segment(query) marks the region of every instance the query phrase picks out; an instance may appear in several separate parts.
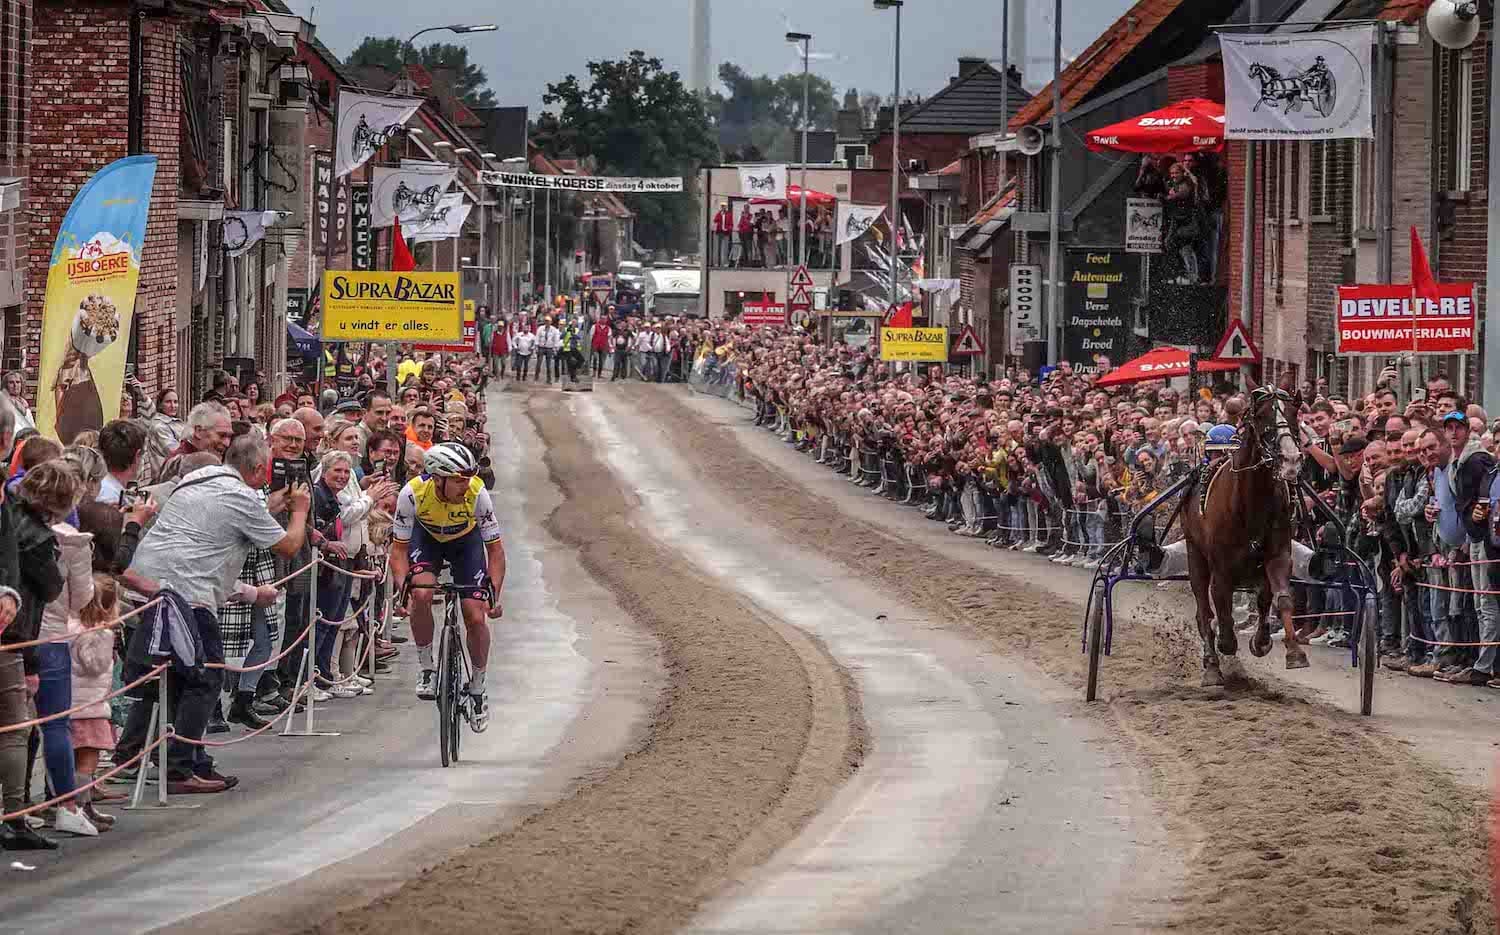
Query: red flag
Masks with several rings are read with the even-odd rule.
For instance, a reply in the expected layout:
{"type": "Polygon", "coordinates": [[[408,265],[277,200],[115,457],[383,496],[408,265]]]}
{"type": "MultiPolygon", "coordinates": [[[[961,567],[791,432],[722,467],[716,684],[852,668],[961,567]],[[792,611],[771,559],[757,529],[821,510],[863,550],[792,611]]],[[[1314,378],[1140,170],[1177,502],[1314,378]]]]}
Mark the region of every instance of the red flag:
{"type": "Polygon", "coordinates": [[[913,328],[913,302],[906,302],[899,306],[894,306],[888,311],[885,321],[885,327],[896,328],[913,328]]]}
{"type": "Polygon", "coordinates": [[[395,219],[393,229],[394,233],[393,240],[391,262],[392,271],[411,271],[415,269],[415,262],[402,234],[399,219],[395,219]]]}
{"type": "Polygon", "coordinates": [[[1411,282],[1415,296],[1436,304],[1439,300],[1436,281],[1431,270],[1428,259],[1417,229],[1414,224],[1411,228],[1411,282]]]}

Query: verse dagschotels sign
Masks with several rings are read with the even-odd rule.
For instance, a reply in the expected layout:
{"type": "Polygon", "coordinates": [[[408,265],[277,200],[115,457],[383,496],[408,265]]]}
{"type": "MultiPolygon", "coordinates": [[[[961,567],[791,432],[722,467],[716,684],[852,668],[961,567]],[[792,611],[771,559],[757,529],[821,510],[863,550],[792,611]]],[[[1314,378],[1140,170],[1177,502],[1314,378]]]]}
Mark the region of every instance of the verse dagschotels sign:
{"type": "Polygon", "coordinates": [[[459,272],[408,272],[331,270],[325,272],[322,288],[324,310],[321,319],[321,339],[333,342],[366,341],[392,341],[400,343],[457,343],[463,340],[463,312],[459,272]]]}
{"type": "Polygon", "coordinates": [[[1477,351],[1477,318],[1473,284],[1437,284],[1437,301],[1415,297],[1410,285],[1357,285],[1340,287],[1336,319],[1336,350],[1338,354],[1391,356],[1414,351],[1419,354],[1471,353],[1477,351]],[[1416,328],[1415,343],[1412,331],[1416,328]]]}

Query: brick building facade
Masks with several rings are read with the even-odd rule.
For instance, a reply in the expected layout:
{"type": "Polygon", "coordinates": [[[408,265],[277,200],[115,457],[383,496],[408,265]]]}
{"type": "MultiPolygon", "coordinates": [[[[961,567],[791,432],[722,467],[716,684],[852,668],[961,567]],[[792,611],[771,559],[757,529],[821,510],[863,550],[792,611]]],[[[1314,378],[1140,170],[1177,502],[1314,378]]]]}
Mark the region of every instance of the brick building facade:
{"type": "Polygon", "coordinates": [[[27,84],[31,80],[30,53],[32,25],[30,0],[0,0],[0,370],[23,369],[24,293],[29,242],[26,208],[29,185],[28,138],[27,84]]]}

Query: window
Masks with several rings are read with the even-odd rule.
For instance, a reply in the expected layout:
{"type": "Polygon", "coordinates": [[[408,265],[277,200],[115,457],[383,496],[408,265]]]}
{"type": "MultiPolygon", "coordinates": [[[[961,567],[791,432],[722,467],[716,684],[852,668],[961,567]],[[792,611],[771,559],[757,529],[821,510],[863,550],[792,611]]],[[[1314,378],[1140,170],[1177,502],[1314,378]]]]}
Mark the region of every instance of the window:
{"type": "Polygon", "coordinates": [[[1454,117],[1452,122],[1454,135],[1451,151],[1453,155],[1451,179],[1453,190],[1463,192],[1470,191],[1472,171],[1474,63],[1472,50],[1466,49],[1459,53],[1457,69],[1457,81],[1451,105],[1454,117]]]}
{"type": "Polygon", "coordinates": [[[1331,195],[1335,162],[1334,158],[1336,141],[1318,141],[1313,143],[1310,156],[1310,210],[1313,215],[1327,217],[1333,214],[1333,200],[1331,195]]]}
{"type": "Polygon", "coordinates": [[[929,234],[929,242],[933,243],[935,248],[935,269],[947,273],[951,247],[951,241],[948,230],[951,222],[950,209],[946,203],[938,203],[934,208],[934,217],[935,229],[929,234]]]}
{"type": "Polygon", "coordinates": [[[0,350],[0,370],[8,371],[24,369],[23,362],[25,345],[23,305],[14,305],[3,309],[3,350],[0,350]]]}
{"type": "Polygon", "coordinates": [[[1288,173],[1288,184],[1289,190],[1287,202],[1287,217],[1294,220],[1298,220],[1302,217],[1301,204],[1301,146],[1300,141],[1294,141],[1289,144],[1288,173]]]}

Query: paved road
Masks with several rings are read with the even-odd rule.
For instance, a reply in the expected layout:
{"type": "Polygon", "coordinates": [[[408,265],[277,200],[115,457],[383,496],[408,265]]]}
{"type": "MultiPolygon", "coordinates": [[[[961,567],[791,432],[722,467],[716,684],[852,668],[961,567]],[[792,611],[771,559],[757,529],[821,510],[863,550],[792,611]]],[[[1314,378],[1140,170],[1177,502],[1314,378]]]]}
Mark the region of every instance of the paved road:
{"type": "Polygon", "coordinates": [[[556,798],[589,769],[615,760],[628,747],[655,695],[654,648],[625,623],[627,619],[539,526],[559,499],[541,463],[540,448],[514,397],[492,395],[490,432],[497,441],[497,513],[506,532],[510,569],[505,595],[507,616],[496,626],[490,679],[493,714],[489,733],[466,739],[462,766],[444,771],[437,764],[435,709],[411,695],[415,661],[409,642],[393,676],[381,680],[377,695],[318,708],[318,727],[341,732],[339,737],[290,739],[263,736],[224,753],[221,770],[241,776],[242,785],[226,794],[194,798],[197,809],[122,813],[115,830],[95,840],[67,840],[62,851],[27,861],[39,866],[33,873],[10,871],[0,901],[5,932],[139,932],[179,923],[183,931],[203,931],[197,914],[216,909],[209,923],[215,932],[284,930],[341,904],[367,901],[428,864],[517,820],[529,808],[556,798]]]}
{"type": "MultiPolygon", "coordinates": [[[[1106,926],[1127,931],[1152,914],[1151,901],[1176,871],[1161,847],[1165,837],[1145,798],[1143,780],[1096,728],[1073,716],[1077,703],[1031,669],[947,628],[802,546],[770,534],[752,518],[724,510],[691,461],[616,394],[573,397],[575,412],[603,447],[611,467],[634,486],[642,500],[641,519],[657,536],[771,613],[819,638],[856,682],[870,739],[864,765],[833,802],[792,844],[707,908],[690,928],[704,932],[1097,932],[1106,926]]],[[[721,401],[711,401],[704,413],[728,414],[721,401]]]]}

